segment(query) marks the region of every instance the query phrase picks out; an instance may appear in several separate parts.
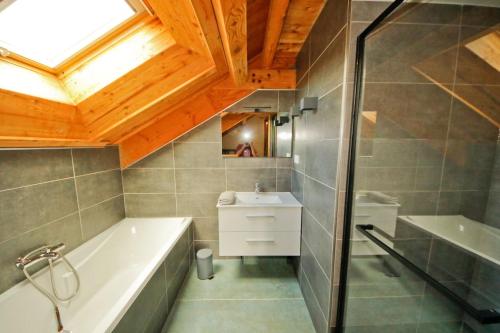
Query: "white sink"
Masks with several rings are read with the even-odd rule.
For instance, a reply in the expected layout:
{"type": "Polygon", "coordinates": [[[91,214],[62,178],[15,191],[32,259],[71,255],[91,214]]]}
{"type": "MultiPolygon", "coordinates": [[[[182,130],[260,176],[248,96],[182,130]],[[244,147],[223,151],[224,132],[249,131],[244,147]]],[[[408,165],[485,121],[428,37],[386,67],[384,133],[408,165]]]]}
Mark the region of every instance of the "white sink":
{"type": "Polygon", "coordinates": [[[264,206],[275,207],[301,207],[301,205],[290,192],[264,192],[260,193],[250,192],[236,192],[236,199],[234,204],[230,205],[217,205],[218,208],[226,208],[249,207],[260,207],[264,206]]]}
{"type": "Polygon", "coordinates": [[[281,204],[282,200],[280,199],[279,195],[271,193],[262,193],[258,194],[250,192],[242,192],[236,194],[236,204],[244,205],[259,204],[281,204]]]}

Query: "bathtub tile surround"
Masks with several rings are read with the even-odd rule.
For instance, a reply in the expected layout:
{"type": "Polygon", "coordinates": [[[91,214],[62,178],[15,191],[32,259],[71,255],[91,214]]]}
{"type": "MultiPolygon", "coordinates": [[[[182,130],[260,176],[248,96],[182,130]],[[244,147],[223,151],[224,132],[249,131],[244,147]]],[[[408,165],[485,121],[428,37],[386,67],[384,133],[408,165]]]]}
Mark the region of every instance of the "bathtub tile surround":
{"type": "Polygon", "coordinates": [[[190,235],[193,231],[191,226],[180,238],[165,260],[157,270],[113,331],[115,333],[160,333],[166,318],[173,307],[175,300],[183,282],[189,270],[191,262],[192,238],[190,235]]]}
{"type": "Polygon", "coordinates": [[[14,265],[15,259],[22,254],[44,244],[63,242],[67,244],[66,253],[125,217],[121,176],[117,146],[100,149],[46,149],[0,150],[0,254],[0,294],[25,278],[14,265]]]}
{"type": "Polygon", "coordinates": [[[285,332],[308,333],[314,332],[314,328],[310,318],[292,267],[284,258],[258,258],[257,263],[251,264],[244,263],[240,260],[214,260],[215,279],[209,280],[198,280],[196,273],[196,267],[192,268],[161,333],[210,332],[230,333],[235,332],[285,332]]]}
{"type": "Polygon", "coordinates": [[[217,116],[123,171],[123,183],[127,217],[184,216],[192,216],[194,223],[194,239],[195,249],[209,247],[214,251],[214,255],[218,257],[218,225],[216,204],[218,196],[225,190],[246,191],[253,191],[257,181],[267,191],[280,191],[289,192],[291,188],[291,158],[223,158],[221,152],[222,148],[221,125],[220,117],[217,116]]]}
{"type": "Polygon", "coordinates": [[[298,276],[304,298],[317,332],[324,333],[328,331],[331,311],[330,298],[333,283],[332,266],[334,251],[335,230],[337,226],[335,215],[337,196],[337,168],[341,135],[341,118],[343,108],[344,76],[347,30],[347,10],[350,0],[330,0],[326,4],[320,16],[316,22],[297,60],[298,89],[296,95],[296,104],[302,97],[309,96],[319,97],[318,111],[306,112],[300,117],[295,118],[294,147],[294,162],[291,172],[291,187],[293,195],[304,205],[302,218],[303,224],[300,262],[298,266],[298,276]]]}

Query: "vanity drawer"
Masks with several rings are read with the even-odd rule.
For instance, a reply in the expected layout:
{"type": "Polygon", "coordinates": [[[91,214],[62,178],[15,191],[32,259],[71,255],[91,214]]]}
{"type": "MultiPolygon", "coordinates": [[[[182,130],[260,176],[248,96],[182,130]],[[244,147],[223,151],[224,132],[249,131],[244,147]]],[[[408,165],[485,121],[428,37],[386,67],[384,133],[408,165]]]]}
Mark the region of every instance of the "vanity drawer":
{"type": "Polygon", "coordinates": [[[273,207],[259,207],[250,209],[243,208],[219,209],[219,231],[225,232],[226,231],[295,231],[300,232],[301,228],[301,207],[285,207],[281,208],[273,207]]]}
{"type": "Polygon", "coordinates": [[[221,256],[300,256],[300,232],[219,232],[219,252],[221,256]]]}

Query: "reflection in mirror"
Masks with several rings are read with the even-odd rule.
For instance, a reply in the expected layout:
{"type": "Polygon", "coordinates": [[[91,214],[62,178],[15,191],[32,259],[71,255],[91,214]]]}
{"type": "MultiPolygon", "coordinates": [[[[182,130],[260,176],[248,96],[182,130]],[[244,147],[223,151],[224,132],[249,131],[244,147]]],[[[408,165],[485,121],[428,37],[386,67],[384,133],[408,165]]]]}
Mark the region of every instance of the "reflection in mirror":
{"type": "Polygon", "coordinates": [[[360,142],[359,153],[360,157],[369,157],[373,155],[373,140],[375,137],[375,132],[377,117],[377,111],[364,111],[360,114],[362,114],[360,134],[361,138],[360,142]]]}
{"type": "Polygon", "coordinates": [[[292,146],[292,134],[293,120],[287,116],[294,101],[294,90],[259,90],[228,108],[221,113],[222,149],[222,154],[226,157],[290,157],[292,146]]]}

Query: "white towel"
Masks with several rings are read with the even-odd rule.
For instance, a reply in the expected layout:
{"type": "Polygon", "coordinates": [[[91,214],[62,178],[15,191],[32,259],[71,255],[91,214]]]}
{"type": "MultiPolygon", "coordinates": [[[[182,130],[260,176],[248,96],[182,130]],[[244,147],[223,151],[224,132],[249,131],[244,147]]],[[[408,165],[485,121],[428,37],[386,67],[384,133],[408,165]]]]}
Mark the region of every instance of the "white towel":
{"type": "Polygon", "coordinates": [[[230,205],[234,204],[235,200],[235,192],[233,191],[227,191],[220,194],[222,195],[219,196],[218,203],[220,205],[230,205]]]}
{"type": "Polygon", "coordinates": [[[371,191],[369,192],[365,192],[368,197],[376,202],[384,204],[397,204],[398,202],[398,198],[396,197],[390,196],[381,192],[375,191],[371,191]]]}

